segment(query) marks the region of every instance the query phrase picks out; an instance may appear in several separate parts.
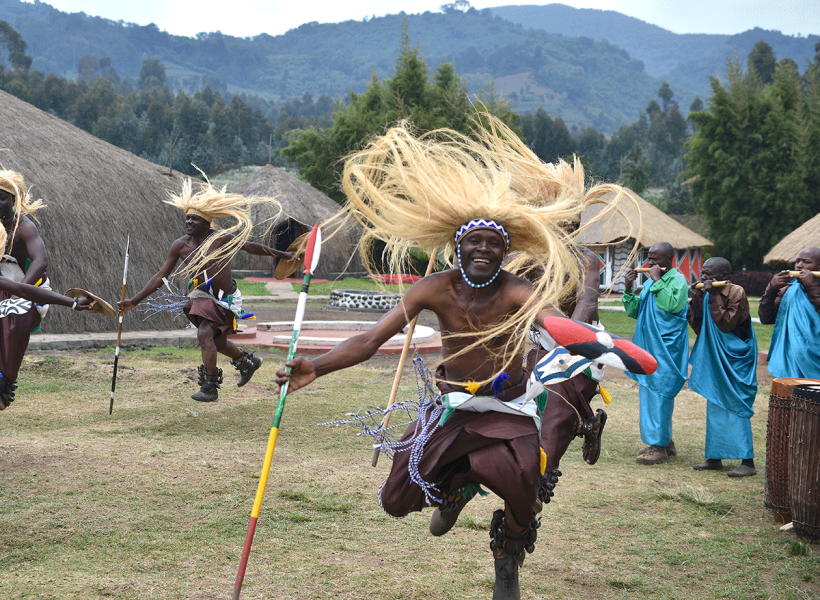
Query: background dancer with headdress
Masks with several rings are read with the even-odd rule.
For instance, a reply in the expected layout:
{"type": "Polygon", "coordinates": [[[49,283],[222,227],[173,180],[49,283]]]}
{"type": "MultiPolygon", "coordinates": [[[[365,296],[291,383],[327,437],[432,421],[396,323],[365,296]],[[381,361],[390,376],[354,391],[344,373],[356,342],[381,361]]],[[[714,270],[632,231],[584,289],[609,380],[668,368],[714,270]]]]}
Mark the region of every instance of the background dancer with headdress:
{"type": "MultiPolygon", "coordinates": [[[[41,200],[32,202],[22,174],[7,170],[0,170],[0,220],[2,224],[4,241],[0,258],[0,276],[13,281],[50,289],[46,274],[47,266],[46,249],[35,224],[29,217],[45,205],[41,200]]],[[[16,389],[16,383],[20,367],[29,343],[30,334],[38,330],[48,308],[48,304],[42,305],[33,303],[26,313],[6,316],[0,320],[0,397],[0,404],[7,406],[14,398],[12,386],[16,389]]],[[[10,299],[14,294],[5,290],[0,290],[0,301],[10,299]]]]}
{"type": "Polygon", "coordinates": [[[768,370],[776,378],[792,377],[797,378],[820,379],[820,282],[813,272],[820,271],[820,248],[807,247],[798,254],[795,264],[795,270],[800,273],[795,277],[788,271],[782,271],[776,274],[768,285],[759,303],[759,316],[762,324],[775,324],[768,356],[768,370]]]}
{"type": "Polygon", "coordinates": [[[758,353],[756,339],[750,316],[748,299],[743,287],[730,283],[717,287],[712,284],[717,281],[727,282],[732,269],[729,261],[721,257],[712,257],[703,264],[701,272],[702,288],[693,285],[687,316],[689,324],[698,336],[689,359],[692,369],[688,387],[707,399],[705,461],[692,467],[696,470],[722,470],[722,459],[741,459],[741,464],[726,474],[731,477],[744,477],[756,474],[751,426],[752,408],[757,390],[756,372],[758,353]]]}
{"type": "MultiPolygon", "coordinates": [[[[0,330],[3,335],[0,345],[0,410],[7,408],[15,398],[15,394],[17,387],[16,380],[10,377],[8,348],[18,351],[11,356],[19,356],[21,360],[27,346],[28,336],[25,336],[26,347],[14,347],[15,343],[20,343],[19,338],[15,338],[14,333],[19,330],[16,324],[29,322],[30,313],[52,304],[66,306],[78,311],[91,311],[102,312],[100,304],[105,304],[96,296],[82,290],[68,290],[79,294],[75,296],[61,295],[47,288],[24,283],[18,279],[5,276],[4,263],[0,263],[0,330]]],[[[6,230],[3,226],[0,230],[0,247],[5,248],[7,241],[6,230]]],[[[4,200],[0,199],[0,211],[4,200]]],[[[107,308],[113,312],[113,308],[106,304],[107,308]]],[[[21,363],[17,363],[18,372],[21,363]]],[[[31,330],[25,329],[24,334],[31,330]]]]}
{"type": "Polygon", "coordinates": [[[294,257],[294,252],[281,251],[249,240],[253,225],[250,215],[250,205],[264,202],[278,204],[273,198],[249,198],[219,190],[206,183],[199,192],[193,194],[191,180],[187,179],[180,195],[173,195],[165,202],[184,210],[186,234],[172,244],[166,262],[141,291],[131,298],[118,303],[120,310],[130,310],[162,286],[163,280],[171,276],[180,260],[185,264],[183,271],[189,279],[189,300],[182,311],[197,328],[203,363],[198,369],[200,389],[191,396],[194,400],[205,402],[218,401],[218,390],[222,381],[222,369],[217,368],[217,353],[228,356],[240,375],[238,386],[244,386],[262,364],[262,359],[244,351],[228,339],[228,335],[236,331],[236,319],[242,317],[242,297],[232,276],[230,260],[240,250],[253,254],[290,259],[294,257]],[[212,224],[213,220],[221,217],[234,219],[237,223],[226,229],[220,229],[212,224]]]}
{"type": "MultiPolygon", "coordinates": [[[[496,576],[493,599],[519,598],[518,570],[527,552],[533,552],[540,507],[550,492],[541,485],[544,464],[539,444],[540,416],[523,360],[530,322],[559,312],[551,307],[579,282],[579,253],[561,229],[560,222],[578,215],[585,205],[616,186],[599,187],[585,194],[537,159],[510,130],[488,116],[489,125],[468,138],[448,129],[416,137],[404,126],[394,128],[346,160],[343,178],[348,213],[366,229],[360,247],[364,260],[374,239],[387,243],[396,273],[413,249],[430,254],[440,247],[456,268],[426,276],[409,289],[398,306],[387,313],[371,330],[351,338],[311,362],[299,356],[277,372],[277,383],[295,392],[322,375],[365,361],[424,309],[436,313],[442,335],[443,360],[434,371],[439,394],[420,390],[419,419],[410,425],[399,444],[406,449],[395,453],[391,473],[380,490],[382,508],[396,518],[430,505],[437,506],[429,525],[432,535],[444,535],[454,524],[461,510],[482,484],[504,499],[504,509],[494,513],[491,530],[496,576]],[[502,260],[511,249],[545,274],[535,285],[502,269],[502,260]],[[536,203],[534,194],[550,188],[549,200],[536,203]]],[[[579,175],[568,164],[562,175],[579,175]]]]}
{"type": "Polygon", "coordinates": [[[634,268],[625,274],[625,288],[622,299],[627,316],[637,319],[633,342],[655,356],[659,365],[657,371],[650,375],[628,375],[639,383],[640,421],[641,439],[647,446],[639,452],[636,460],[637,464],[650,465],[665,462],[669,456],[677,453],[672,437],[672,418],[675,398],[685,382],[688,374],[688,340],[686,314],[689,287],[686,278],[671,265],[675,249],[667,242],[658,242],[650,247],[648,254],[649,279],[637,297],[631,291],[638,272],[634,268]]]}

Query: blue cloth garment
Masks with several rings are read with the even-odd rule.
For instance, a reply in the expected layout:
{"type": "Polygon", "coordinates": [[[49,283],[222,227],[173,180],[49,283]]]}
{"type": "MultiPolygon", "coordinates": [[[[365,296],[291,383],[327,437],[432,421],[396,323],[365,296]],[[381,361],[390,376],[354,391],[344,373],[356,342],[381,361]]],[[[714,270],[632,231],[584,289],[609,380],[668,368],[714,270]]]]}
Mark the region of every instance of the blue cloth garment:
{"type": "Polygon", "coordinates": [[[820,379],[820,316],[809,300],[807,294],[798,280],[793,280],[782,298],[779,306],[768,357],[768,370],[775,378],[793,377],[797,378],[820,379]]]}
{"type": "MultiPolygon", "coordinates": [[[[635,331],[632,341],[655,357],[658,363],[657,369],[652,375],[626,374],[640,384],[640,425],[642,441],[647,444],[665,446],[671,441],[674,399],[686,380],[688,372],[688,344],[686,304],[680,312],[671,313],[658,308],[655,297],[651,292],[653,281],[649,280],[641,293],[635,331]]],[[[681,281],[675,284],[688,287],[682,274],[674,273],[681,281]]]]}
{"type": "Polygon", "coordinates": [[[646,444],[667,447],[672,440],[672,419],[675,396],[670,396],[659,394],[648,388],[641,385],[639,389],[639,408],[641,441],[646,444]]]}
{"type": "Polygon", "coordinates": [[[750,418],[740,417],[725,410],[716,404],[708,402],[707,407],[705,446],[704,457],[711,459],[737,459],[741,460],[754,458],[751,424],[750,418]]]}
{"type": "Polygon", "coordinates": [[[706,457],[712,459],[744,459],[753,457],[750,419],[754,412],[752,408],[757,390],[756,370],[757,360],[757,343],[753,327],[749,339],[744,341],[735,334],[721,331],[712,318],[709,308],[709,295],[707,291],[703,303],[703,319],[700,333],[692,350],[689,362],[692,366],[689,388],[706,398],[709,403],[707,409],[706,457]]]}

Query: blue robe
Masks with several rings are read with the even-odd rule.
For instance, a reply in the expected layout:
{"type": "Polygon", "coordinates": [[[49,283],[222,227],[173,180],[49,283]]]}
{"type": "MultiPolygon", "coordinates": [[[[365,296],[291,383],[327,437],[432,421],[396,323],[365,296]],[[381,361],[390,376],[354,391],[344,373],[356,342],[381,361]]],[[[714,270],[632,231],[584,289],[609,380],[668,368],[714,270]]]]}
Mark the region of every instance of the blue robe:
{"type": "Polygon", "coordinates": [[[768,370],[776,378],[792,377],[797,378],[820,379],[820,316],[809,300],[807,294],[798,280],[793,280],[780,301],[768,356],[768,370]]]}
{"type": "MultiPolygon", "coordinates": [[[[639,394],[640,402],[640,427],[642,440],[645,444],[667,447],[672,439],[672,417],[675,397],[685,383],[688,372],[688,351],[689,347],[685,306],[678,313],[670,313],[657,307],[655,297],[650,291],[655,282],[649,280],[642,291],[633,342],[653,355],[659,364],[657,369],[652,375],[626,374],[640,384],[639,394]]],[[[683,276],[677,273],[684,287],[688,287],[683,276]]]]}
{"type": "Polygon", "coordinates": [[[751,335],[745,342],[735,334],[721,331],[712,318],[709,308],[709,294],[707,291],[703,303],[704,314],[701,329],[691,353],[689,362],[692,366],[689,388],[708,399],[705,457],[711,459],[749,459],[754,457],[750,418],[754,413],[752,408],[757,390],[756,370],[757,360],[757,345],[754,329],[750,327],[751,335]]]}

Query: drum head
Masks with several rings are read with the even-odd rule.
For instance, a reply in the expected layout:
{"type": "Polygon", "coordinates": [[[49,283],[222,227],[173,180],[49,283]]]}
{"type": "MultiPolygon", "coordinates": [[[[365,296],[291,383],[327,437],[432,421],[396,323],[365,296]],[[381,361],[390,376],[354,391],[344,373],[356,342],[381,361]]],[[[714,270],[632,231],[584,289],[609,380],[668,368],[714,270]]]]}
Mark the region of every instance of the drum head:
{"type": "Polygon", "coordinates": [[[794,390],[795,386],[801,385],[820,384],[820,381],[811,379],[799,378],[777,378],[772,381],[771,395],[783,398],[791,398],[794,390]]]}

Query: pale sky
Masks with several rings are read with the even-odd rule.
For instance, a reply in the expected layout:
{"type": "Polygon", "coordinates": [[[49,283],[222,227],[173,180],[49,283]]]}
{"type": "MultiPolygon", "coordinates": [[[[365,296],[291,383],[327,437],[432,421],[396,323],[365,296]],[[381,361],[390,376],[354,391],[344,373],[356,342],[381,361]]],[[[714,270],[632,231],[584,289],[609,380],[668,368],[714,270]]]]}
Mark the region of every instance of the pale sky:
{"type": "MultiPolygon", "coordinates": [[[[232,0],[225,2],[190,0],[44,0],[63,12],[77,12],[144,25],[154,22],[160,29],[176,35],[192,36],[199,32],[220,31],[231,36],[246,37],[264,33],[279,35],[306,22],[317,21],[321,23],[363,19],[404,11],[409,14],[437,11],[444,2],[440,0],[232,0]]],[[[708,33],[735,34],[757,27],[779,31],[788,35],[820,35],[820,0],[564,0],[563,4],[581,8],[611,9],[678,33],[708,33]]],[[[470,4],[477,9],[514,4],[550,4],[533,0],[527,1],[471,0],[470,4]]]]}

